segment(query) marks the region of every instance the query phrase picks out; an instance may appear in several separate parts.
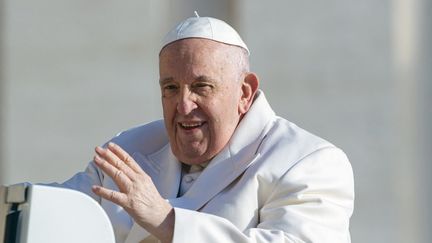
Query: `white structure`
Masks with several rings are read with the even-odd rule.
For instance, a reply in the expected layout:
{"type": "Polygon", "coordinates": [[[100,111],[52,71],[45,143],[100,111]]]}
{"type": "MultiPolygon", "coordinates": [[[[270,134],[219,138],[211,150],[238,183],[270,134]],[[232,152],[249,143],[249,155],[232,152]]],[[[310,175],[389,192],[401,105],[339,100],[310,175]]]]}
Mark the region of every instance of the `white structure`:
{"type": "Polygon", "coordinates": [[[88,196],[82,193],[72,190],[36,185],[21,185],[6,187],[0,187],[0,242],[35,243],[56,243],[60,242],[69,243],[74,243],[78,242],[87,243],[115,243],[114,232],[109,219],[106,213],[98,203],[88,196]]]}

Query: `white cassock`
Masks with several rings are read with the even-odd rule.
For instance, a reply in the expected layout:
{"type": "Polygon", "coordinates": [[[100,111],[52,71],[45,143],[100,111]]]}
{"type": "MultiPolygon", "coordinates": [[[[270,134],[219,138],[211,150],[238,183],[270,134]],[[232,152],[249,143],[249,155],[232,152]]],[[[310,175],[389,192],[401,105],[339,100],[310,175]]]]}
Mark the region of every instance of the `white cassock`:
{"type": "MultiPolygon", "coordinates": [[[[328,142],[309,133],[290,122],[274,114],[262,91],[259,91],[252,106],[237,128],[229,143],[208,165],[194,181],[192,186],[182,196],[178,198],[182,167],[171,151],[163,120],[157,121],[125,131],[111,140],[128,152],[151,177],[161,195],[169,201],[175,210],[175,225],[173,242],[199,243],[286,242],[298,242],[345,243],[350,242],[349,221],[353,211],[354,197],[353,175],[351,166],[343,151],[328,142]]],[[[75,189],[88,194],[98,201],[106,211],[114,227],[117,242],[140,242],[149,237],[149,233],[133,221],[122,208],[91,193],[91,186],[95,184],[117,190],[115,183],[91,162],[85,170],[59,186],[75,189]]]]}

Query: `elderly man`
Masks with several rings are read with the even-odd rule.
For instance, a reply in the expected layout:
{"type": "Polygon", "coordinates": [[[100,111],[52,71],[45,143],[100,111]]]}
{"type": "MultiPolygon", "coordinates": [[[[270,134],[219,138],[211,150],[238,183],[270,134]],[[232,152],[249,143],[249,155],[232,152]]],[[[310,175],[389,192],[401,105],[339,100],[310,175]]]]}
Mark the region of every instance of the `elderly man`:
{"type": "Polygon", "coordinates": [[[84,173],[79,173],[61,185],[87,193],[100,203],[112,221],[118,242],[152,242],[157,239],[163,242],[318,242],[350,242],[349,220],[353,210],[354,193],[352,169],[344,153],[333,145],[303,130],[292,123],[274,114],[259,86],[258,76],[249,71],[248,59],[249,51],[235,30],[223,21],[212,18],[196,16],[185,20],[172,30],[165,39],[159,56],[160,86],[164,119],[131,129],[118,135],[101,147],[96,147],[96,155],[84,173]]]}

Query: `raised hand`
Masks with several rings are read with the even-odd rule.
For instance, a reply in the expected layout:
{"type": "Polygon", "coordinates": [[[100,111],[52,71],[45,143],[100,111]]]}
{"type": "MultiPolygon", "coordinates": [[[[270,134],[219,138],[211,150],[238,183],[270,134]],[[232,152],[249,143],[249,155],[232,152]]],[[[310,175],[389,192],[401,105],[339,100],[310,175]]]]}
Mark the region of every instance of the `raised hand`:
{"type": "Polygon", "coordinates": [[[174,228],[174,211],[171,205],[161,197],[150,177],[146,174],[131,156],[119,146],[113,143],[109,143],[107,148],[95,147],[96,154],[94,158],[95,164],[109,176],[111,177],[118,187],[119,191],[112,190],[101,186],[93,186],[94,193],[123,207],[136,222],[163,242],[170,242],[171,240],[174,228]]]}

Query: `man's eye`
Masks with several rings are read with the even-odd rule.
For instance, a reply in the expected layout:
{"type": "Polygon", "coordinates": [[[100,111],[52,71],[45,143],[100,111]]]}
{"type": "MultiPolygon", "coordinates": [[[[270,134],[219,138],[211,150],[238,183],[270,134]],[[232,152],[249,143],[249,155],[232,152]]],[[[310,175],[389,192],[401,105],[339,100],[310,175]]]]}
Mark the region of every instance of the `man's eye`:
{"type": "Polygon", "coordinates": [[[178,90],[178,86],[174,84],[168,84],[163,86],[162,87],[162,96],[165,97],[171,97],[175,95],[178,90]]]}
{"type": "Polygon", "coordinates": [[[194,85],[195,90],[196,89],[203,90],[210,90],[212,87],[213,86],[207,83],[198,83],[194,85]]]}
{"type": "Polygon", "coordinates": [[[205,83],[198,83],[194,86],[199,87],[208,87],[209,85],[205,83]]]}
{"type": "Polygon", "coordinates": [[[168,85],[164,86],[164,89],[167,90],[173,90],[177,89],[177,86],[175,85],[168,85]]]}

